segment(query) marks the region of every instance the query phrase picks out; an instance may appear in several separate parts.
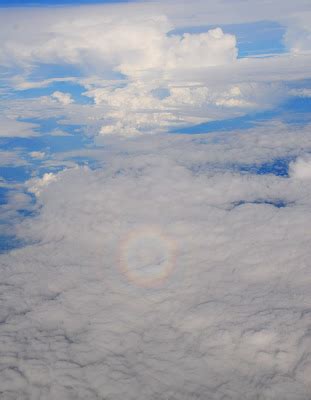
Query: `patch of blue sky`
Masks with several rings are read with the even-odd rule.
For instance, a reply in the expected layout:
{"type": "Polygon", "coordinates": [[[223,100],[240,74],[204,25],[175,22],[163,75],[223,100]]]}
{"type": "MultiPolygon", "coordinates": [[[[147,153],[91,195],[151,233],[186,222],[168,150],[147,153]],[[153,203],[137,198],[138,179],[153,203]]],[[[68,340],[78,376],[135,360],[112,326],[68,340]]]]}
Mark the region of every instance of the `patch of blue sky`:
{"type": "Polygon", "coordinates": [[[226,164],[218,163],[201,163],[196,165],[192,165],[190,169],[194,175],[206,174],[208,172],[224,172],[224,170],[228,170],[232,171],[236,173],[244,174],[257,175],[274,175],[280,177],[287,178],[289,175],[289,163],[295,159],[294,155],[290,157],[278,158],[262,163],[250,163],[246,164],[236,163],[230,163],[226,164]]]}
{"type": "Polygon", "coordinates": [[[129,0],[0,0],[0,7],[22,7],[45,6],[68,5],[80,5],[87,4],[85,5],[97,4],[126,3],[131,1],[129,0]]]}
{"type": "Polygon", "coordinates": [[[93,100],[88,97],[83,95],[85,88],[77,83],[72,81],[55,81],[45,87],[27,89],[22,91],[16,90],[11,94],[10,98],[36,98],[42,96],[49,96],[56,91],[62,91],[60,92],[70,93],[73,99],[76,103],[83,104],[92,104],[93,100]]]}
{"type": "MultiPolygon", "coordinates": [[[[23,247],[30,243],[27,243],[13,234],[10,228],[14,226],[14,223],[10,219],[8,220],[5,215],[0,219],[1,232],[0,233],[0,253],[6,253],[11,250],[23,247]]],[[[25,218],[29,218],[33,217],[38,214],[38,209],[32,208],[31,210],[31,204],[29,209],[23,209],[17,210],[17,215],[19,216],[18,220],[21,221],[25,219],[25,218]]],[[[33,205],[36,203],[32,200],[33,205]]],[[[3,203],[6,204],[6,201],[3,203]]]]}
{"type": "Polygon", "coordinates": [[[307,124],[311,122],[311,97],[292,97],[284,104],[280,114],[283,122],[289,124],[293,124],[302,126],[307,124]]]}
{"type": "Polygon", "coordinates": [[[311,79],[299,79],[301,80],[289,81],[287,84],[288,87],[292,89],[311,89],[311,79]]]}
{"type": "Polygon", "coordinates": [[[23,157],[29,163],[25,166],[6,166],[0,168],[0,176],[6,183],[17,183],[24,182],[34,176],[41,176],[46,172],[59,172],[64,166],[44,167],[42,165],[43,161],[31,157],[30,152],[39,151],[46,153],[48,156],[56,153],[77,150],[85,148],[86,146],[90,147],[93,141],[84,135],[80,130],[80,126],[74,125],[59,125],[57,119],[38,120],[34,119],[28,120],[26,121],[38,123],[40,125],[38,129],[41,135],[37,137],[21,138],[0,138],[0,146],[2,150],[12,151],[17,150],[21,153],[23,157]],[[67,136],[54,136],[49,133],[55,129],[61,129],[71,134],[67,136]]]}
{"type": "Polygon", "coordinates": [[[293,204],[292,202],[289,203],[281,199],[256,199],[258,200],[251,201],[247,201],[243,200],[236,202],[232,204],[233,208],[241,206],[250,204],[257,205],[263,204],[264,205],[269,205],[273,206],[277,208],[284,208],[293,204]]]}
{"type": "Polygon", "coordinates": [[[247,164],[243,165],[239,164],[232,168],[237,170],[241,173],[249,173],[253,174],[262,175],[272,174],[281,177],[288,177],[289,167],[289,163],[295,159],[292,157],[288,157],[282,158],[272,160],[268,162],[261,164],[247,164]]]}
{"type": "Polygon", "coordinates": [[[35,67],[29,75],[28,74],[28,79],[32,81],[40,81],[48,78],[51,79],[56,78],[71,77],[75,77],[77,78],[82,76],[81,70],[78,65],[68,64],[64,63],[60,64],[60,63],[56,64],[52,63],[38,63],[35,67]]]}
{"type": "Polygon", "coordinates": [[[40,135],[40,137],[34,138],[30,138],[24,141],[19,141],[18,138],[12,139],[11,143],[6,142],[6,147],[8,148],[15,143],[19,147],[18,143],[26,145],[29,151],[33,151],[32,144],[37,144],[36,150],[42,150],[40,151],[48,150],[53,153],[58,152],[81,149],[87,145],[91,145],[92,140],[83,134],[82,131],[83,127],[79,125],[62,124],[59,122],[62,118],[38,119],[33,118],[29,119],[22,119],[22,121],[34,123],[40,125],[35,129],[40,135]],[[61,130],[68,134],[67,136],[56,136],[51,133],[56,130],[61,130]]]}
{"type": "Polygon", "coordinates": [[[188,126],[184,128],[175,129],[171,131],[171,133],[186,134],[198,134],[215,132],[232,131],[237,130],[248,129],[254,127],[258,123],[271,119],[277,116],[277,111],[266,111],[264,112],[247,114],[243,116],[232,118],[220,120],[211,121],[203,123],[193,126],[188,126]]]}
{"type": "Polygon", "coordinates": [[[47,135],[39,137],[33,138],[8,138],[0,139],[0,146],[3,150],[12,151],[17,150],[21,150],[25,152],[40,151],[51,153],[54,153],[72,150],[77,150],[85,147],[87,140],[83,135],[79,134],[80,135],[68,136],[57,136],[47,135]]]}
{"type": "Polygon", "coordinates": [[[32,171],[30,167],[31,166],[20,166],[16,167],[12,166],[7,166],[3,167],[0,167],[0,179],[3,180],[8,183],[19,183],[24,182],[29,179],[30,179],[32,175],[32,171]]]}
{"type": "Polygon", "coordinates": [[[2,205],[7,204],[7,196],[10,189],[6,187],[0,187],[0,205],[2,205]]]}
{"type": "Polygon", "coordinates": [[[230,131],[248,129],[253,127],[265,121],[276,119],[287,124],[293,124],[302,126],[311,122],[311,97],[292,96],[288,98],[277,107],[271,110],[260,112],[250,113],[239,117],[213,121],[202,123],[198,125],[181,128],[172,130],[171,133],[190,134],[197,134],[224,131],[230,131]]]}
{"type": "Polygon", "coordinates": [[[285,32],[285,27],[276,22],[270,21],[261,21],[252,23],[220,25],[212,25],[180,28],[170,32],[171,35],[177,34],[190,33],[202,33],[217,27],[221,27],[225,33],[229,33],[235,35],[237,39],[237,46],[239,50],[238,58],[243,58],[253,56],[268,56],[274,54],[281,54],[286,52],[286,47],[283,40],[285,32]]]}
{"type": "Polygon", "coordinates": [[[23,247],[24,244],[23,241],[17,238],[13,235],[8,235],[0,234],[0,254],[6,253],[9,251],[14,249],[23,247]]]}

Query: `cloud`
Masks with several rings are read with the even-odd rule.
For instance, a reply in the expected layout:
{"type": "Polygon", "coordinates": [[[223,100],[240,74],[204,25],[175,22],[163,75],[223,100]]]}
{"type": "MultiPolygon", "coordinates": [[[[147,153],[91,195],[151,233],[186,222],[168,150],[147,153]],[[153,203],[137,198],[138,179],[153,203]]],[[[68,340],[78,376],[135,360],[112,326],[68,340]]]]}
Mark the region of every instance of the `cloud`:
{"type": "MultiPolygon", "coordinates": [[[[239,59],[236,37],[220,28],[207,28],[211,25],[248,22],[261,17],[266,20],[276,14],[275,20],[294,30],[303,20],[303,27],[307,27],[308,15],[305,2],[301,0],[295,7],[296,13],[293,21],[293,7],[288,4],[282,7],[282,13],[275,14],[278,5],[253,1],[251,14],[245,3],[238,1],[234,9],[228,5],[224,8],[217,2],[195,2],[196,12],[190,14],[189,5],[183,3],[183,10],[172,1],[165,4],[161,2],[113,6],[54,8],[48,12],[44,9],[31,9],[31,19],[27,10],[5,10],[3,19],[2,48],[0,62],[8,68],[13,66],[23,72],[11,77],[7,83],[19,91],[31,88],[38,88],[64,81],[73,81],[85,87],[84,95],[94,100],[95,106],[73,108],[73,101],[69,93],[53,92],[52,97],[62,105],[70,105],[70,109],[56,111],[70,121],[81,119],[93,134],[101,136],[114,135],[131,136],[146,133],[157,133],[180,127],[213,120],[238,117],[251,111],[263,111],[280,104],[290,94],[283,82],[289,80],[305,79],[309,77],[310,54],[295,50],[288,44],[289,52],[285,55],[259,59],[239,59]],[[44,79],[34,80],[32,74],[43,64],[72,65],[79,70],[82,77],[78,78],[65,77],[59,78],[48,76],[44,79]],[[206,31],[199,33],[191,33],[192,25],[198,25],[204,14],[206,31]],[[160,90],[166,90],[168,94],[164,99],[155,95],[160,90]],[[182,25],[184,33],[175,33],[182,25]]],[[[41,115],[52,114],[50,97],[40,97],[41,115]]],[[[298,37],[305,38],[305,34],[297,32],[298,37]]]]}
{"type": "Polygon", "coordinates": [[[19,151],[2,151],[1,149],[0,154],[0,166],[12,166],[10,165],[19,166],[23,166],[27,165],[27,162],[24,160],[22,158],[19,151]]]}
{"type": "Polygon", "coordinates": [[[165,398],[178,399],[241,399],[247,393],[248,398],[307,399],[310,392],[309,319],[311,301],[309,287],[310,234],[307,228],[310,211],[311,187],[307,179],[304,185],[294,176],[282,177],[272,174],[256,175],[249,166],[248,172],[240,172],[234,165],[244,166],[248,163],[263,163],[276,157],[305,157],[310,144],[308,127],[301,130],[275,125],[235,133],[191,136],[155,135],[107,141],[105,147],[94,150],[99,164],[95,171],[85,167],[73,168],[29,182],[27,187],[38,196],[39,214],[19,224],[18,233],[30,245],[2,256],[1,357],[0,380],[4,398],[17,397],[23,399],[28,397],[94,399],[100,398],[127,399],[165,398]],[[276,205],[282,199],[283,207],[276,205]]]}
{"type": "Polygon", "coordinates": [[[309,88],[301,88],[299,89],[292,89],[290,93],[292,94],[290,95],[301,97],[307,97],[305,98],[311,97],[311,89],[309,88]]]}
{"type": "Polygon", "coordinates": [[[33,151],[29,153],[32,158],[42,160],[44,157],[45,159],[45,153],[43,152],[37,151],[33,151]]]}
{"type": "Polygon", "coordinates": [[[34,178],[29,181],[28,182],[29,188],[29,192],[33,193],[38,197],[39,197],[42,190],[52,182],[56,181],[57,177],[55,174],[51,173],[45,173],[42,178],[34,178]]]}
{"type": "Polygon", "coordinates": [[[32,89],[44,88],[49,86],[54,83],[65,82],[75,82],[76,78],[69,77],[63,78],[54,78],[46,79],[39,81],[28,81],[22,76],[14,76],[11,80],[11,82],[15,90],[22,91],[32,89]]]}
{"type": "Polygon", "coordinates": [[[294,178],[303,180],[306,179],[310,179],[311,177],[311,159],[310,155],[304,157],[298,158],[295,162],[291,163],[290,168],[290,175],[294,178]]]}
{"type": "Polygon", "coordinates": [[[310,393],[310,261],[311,163],[310,125],[289,126],[277,121],[263,122],[248,130],[194,135],[166,134],[169,130],[209,121],[235,117],[275,107],[291,95],[307,95],[307,89],[293,89],[295,81],[309,78],[311,59],[308,45],[310,0],[285,1],[197,1],[191,2],[162,1],[88,7],[4,9],[0,17],[0,62],[5,71],[0,136],[30,136],[39,133],[39,126],[21,120],[54,118],[58,126],[49,133],[54,136],[67,135],[61,125],[80,125],[85,135],[94,137],[94,143],[87,148],[57,153],[30,150],[24,154],[19,150],[4,152],[2,164],[26,165],[22,157],[42,160],[42,169],[21,185],[1,183],[5,199],[1,204],[1,234],[15,236],[20,246],[1,256],[0,337],[0,392],[4,399],[110,399],[117,400],[262,399],[307,400],[310,393]],[[224,24],[272,20],[286,27],[287,54],[257,59],[239,57],[236,37],[220,27],[224,24]],[[93,100],[93,104],[74,101],[66,81],[85,87],[83,95],[93,100]],[[78,78],[53,77],[60,71],[51,67],[77,67],[78,78]],[[43,88],[45,96],[20,98],[22,91],[43,88]],[[205,32],[194,33],[193,26],[206,27],[205,32]]]}
{"type": "Polygon", "coordinates": [[[60,103],[60,104],[64,105],[68,105],[74,102],[74,101],[71,96],[70,93],[66,93],[58,91],[56,91],[52,93],[51,97],[60,103]]]}
{"type": "Polygon", "coordinates": [[[27,122],[18,121],[13,114],[12,117],[1,116],[0,114],[0,137],[23,137],[36,136],[37,134],[38,133],[33,130],[38,127],[38,125],[33,123],[27,122]]]}

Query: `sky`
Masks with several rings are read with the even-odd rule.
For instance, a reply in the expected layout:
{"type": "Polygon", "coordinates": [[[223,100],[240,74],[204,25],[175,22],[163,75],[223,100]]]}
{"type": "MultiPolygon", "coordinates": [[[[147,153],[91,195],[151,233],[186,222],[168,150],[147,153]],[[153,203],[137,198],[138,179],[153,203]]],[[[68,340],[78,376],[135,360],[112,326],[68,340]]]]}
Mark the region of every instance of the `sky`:
{"type": "Polygon", "coordinates": [[[199,400],[309,400],[311,396],[311,250],[311,5],[309,0],[244,0],[64,1],[11,1],[0,1],[0,329],[0,399],[79,400],[199,400]]]}

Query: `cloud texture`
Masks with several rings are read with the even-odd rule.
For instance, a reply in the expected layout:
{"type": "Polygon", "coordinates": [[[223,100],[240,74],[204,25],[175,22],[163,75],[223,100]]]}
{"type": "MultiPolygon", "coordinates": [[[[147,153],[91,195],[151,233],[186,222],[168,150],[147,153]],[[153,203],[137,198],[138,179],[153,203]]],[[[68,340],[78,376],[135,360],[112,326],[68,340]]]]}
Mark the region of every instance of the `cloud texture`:
{"type": "Polygon", "coordinates": [[[310,326],[310,231],[311,191],[310,180],[302,179],[300,159],[293,163],[289,177],[238,172],[233,166],[254,162],[259,164],[275,156],[306,157],[294,144],[307,138],[309,131],[286,131],[282,128],[267,128],[229,135],[175,137],[157,136],[113,143],[95,154],[102,167],[98,169],[76,168],[28,182],[29,187],[37,196],[41,208],[39,216],[25,221],[19,228],[19,234],[31,244],[2,257],[1,352],[1,387],[3,399],[186,399],[308,399],[311,391],[310,326]],[[270,147],[252,145],[259,140],[263,144],[268,137],[272,138],[270,147]],[[282,147],[276,138],[283,137],[282,147]]]}

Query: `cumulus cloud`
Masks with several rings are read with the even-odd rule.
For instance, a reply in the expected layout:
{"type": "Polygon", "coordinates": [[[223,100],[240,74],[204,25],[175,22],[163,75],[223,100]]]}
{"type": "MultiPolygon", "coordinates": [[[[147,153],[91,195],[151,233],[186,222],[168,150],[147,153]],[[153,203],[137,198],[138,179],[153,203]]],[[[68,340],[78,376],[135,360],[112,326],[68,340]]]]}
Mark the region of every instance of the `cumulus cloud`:
{"type": "Polygon", "coordinates": [[[290,173],[293,178],[302,179],[310,179],[311,177],[311,156],[309,155],[307,156],[298,158],[295,162],[291,163],[290,168],[290,173]]]}
{"type": "MultiPolygon", "coordinates": [[[[196,33],[187,32],[204,17],[204,26],[228,23],[228,17],[232,23],[250,22],[250,15],[243,2],[237,1],[234,10],[227,5],[224,12],[219,2],[196,2],[195,4],[196,12],[193,17],[186,3],[180,8],[173,1],[165,5],[161,2],[115,6],[56,8],[52,10],[38,9],[27,10],[17,11],[5,10],[1,22],[4,28],[1,38],[3,44],[0,54],[0,61],[5,68],[16,66],[24,72],[10,78],[8,83],[19,91],[34,88],[40,88],[63,81],[73,81],[85,87],[84,95],[92,99],[96,107],[75,108],[74,112],[59,109],[58,113],[66,114],[67,121],[80,117],[98,136],[115,135],[131,136],[148,132],[162,132],[168,129],[206,121],[240,116],[252,110],[265,110],[275,106],[285,99],[288,93],[281,81],[309,78],[310,54],[294,50],[289,44],[289,54],[257,60],[239,59],[236,37],[219,28],[206,28],[206,32],[196,33]],[[42,64],[75,65],[84,77],[47,78],[33,81],[31,74],[42,64]],[[158,90],[167,90],[168,98],[160,98],[154,95],[158,90]],[[180,33],[174,29],[181,26],[186,32],[180,33]]],[[[294,30],[301,19],[307,27],[306,3],[302,0],[296,6],[295,21],[289,17],[294,13],[290,5],[282,6],[282,13],[275,14],[275,4],[261,4],[253,0],[252,18],[269,19],[271,15],[277,15],[275,20],[294,30]]],[[[73,105],[73,100],[69,93],[55,91],[51,97],[60,105],[73,105]]],[[[40,98],[41,114],[48,113],[47,108],[57,106],[50,103],[50,96],[40,98]]],[[[302,32],[299,37],[306,38],[302,32]]]]}
{"type": "Polygon", "coordinates": [[[28,182],[28,188],[38,196],[39,214],[19,225],[18,234],[30,245],[2,256],[1,339],[1,385],[4,398],[89,399],[107,398],[116,399],[234,399],[249,398],[307,400],[310,392],[310,280],[309,276],[310,238],[309,229],[311,189],[309,179],[303,184],[293,176],[259,175],[234,168],[235,164],[262,163],[275,157],[305,157],[302,144],[310,148],[309,127],[299,131],[282,126],[267,126],[229,135],[167,136],[163,135],[143,136],[129,140],[107,141],[105,147],[94,151],[101,166],[94,170],[84,167],[70,169],[28,182]]]}
{"type": "Polygon", "coordinates": [[[71,96],[70,93],[66,93],[58,91],[56,91],[52,93],[51,97],[60,103],[60,104],[64,105],[68,105],[74,102],[74,101],[71,96]]]}
{"type": "Polygon", "coordinates": [[[38,198],[40,195],[42,190],[52,182],[54,182],[57,178],[56,174],[50,173],[45,173],[42,178],[35,178],[29,181],[28,180],[29,192],[34,193],[38,198]]]}
{"type": "Polygon", "coordinates": [[[45,157],[45,153],[43,152],[37,151],[33,151],[29,153],[32,158],[41,160],[45,157]]]}

